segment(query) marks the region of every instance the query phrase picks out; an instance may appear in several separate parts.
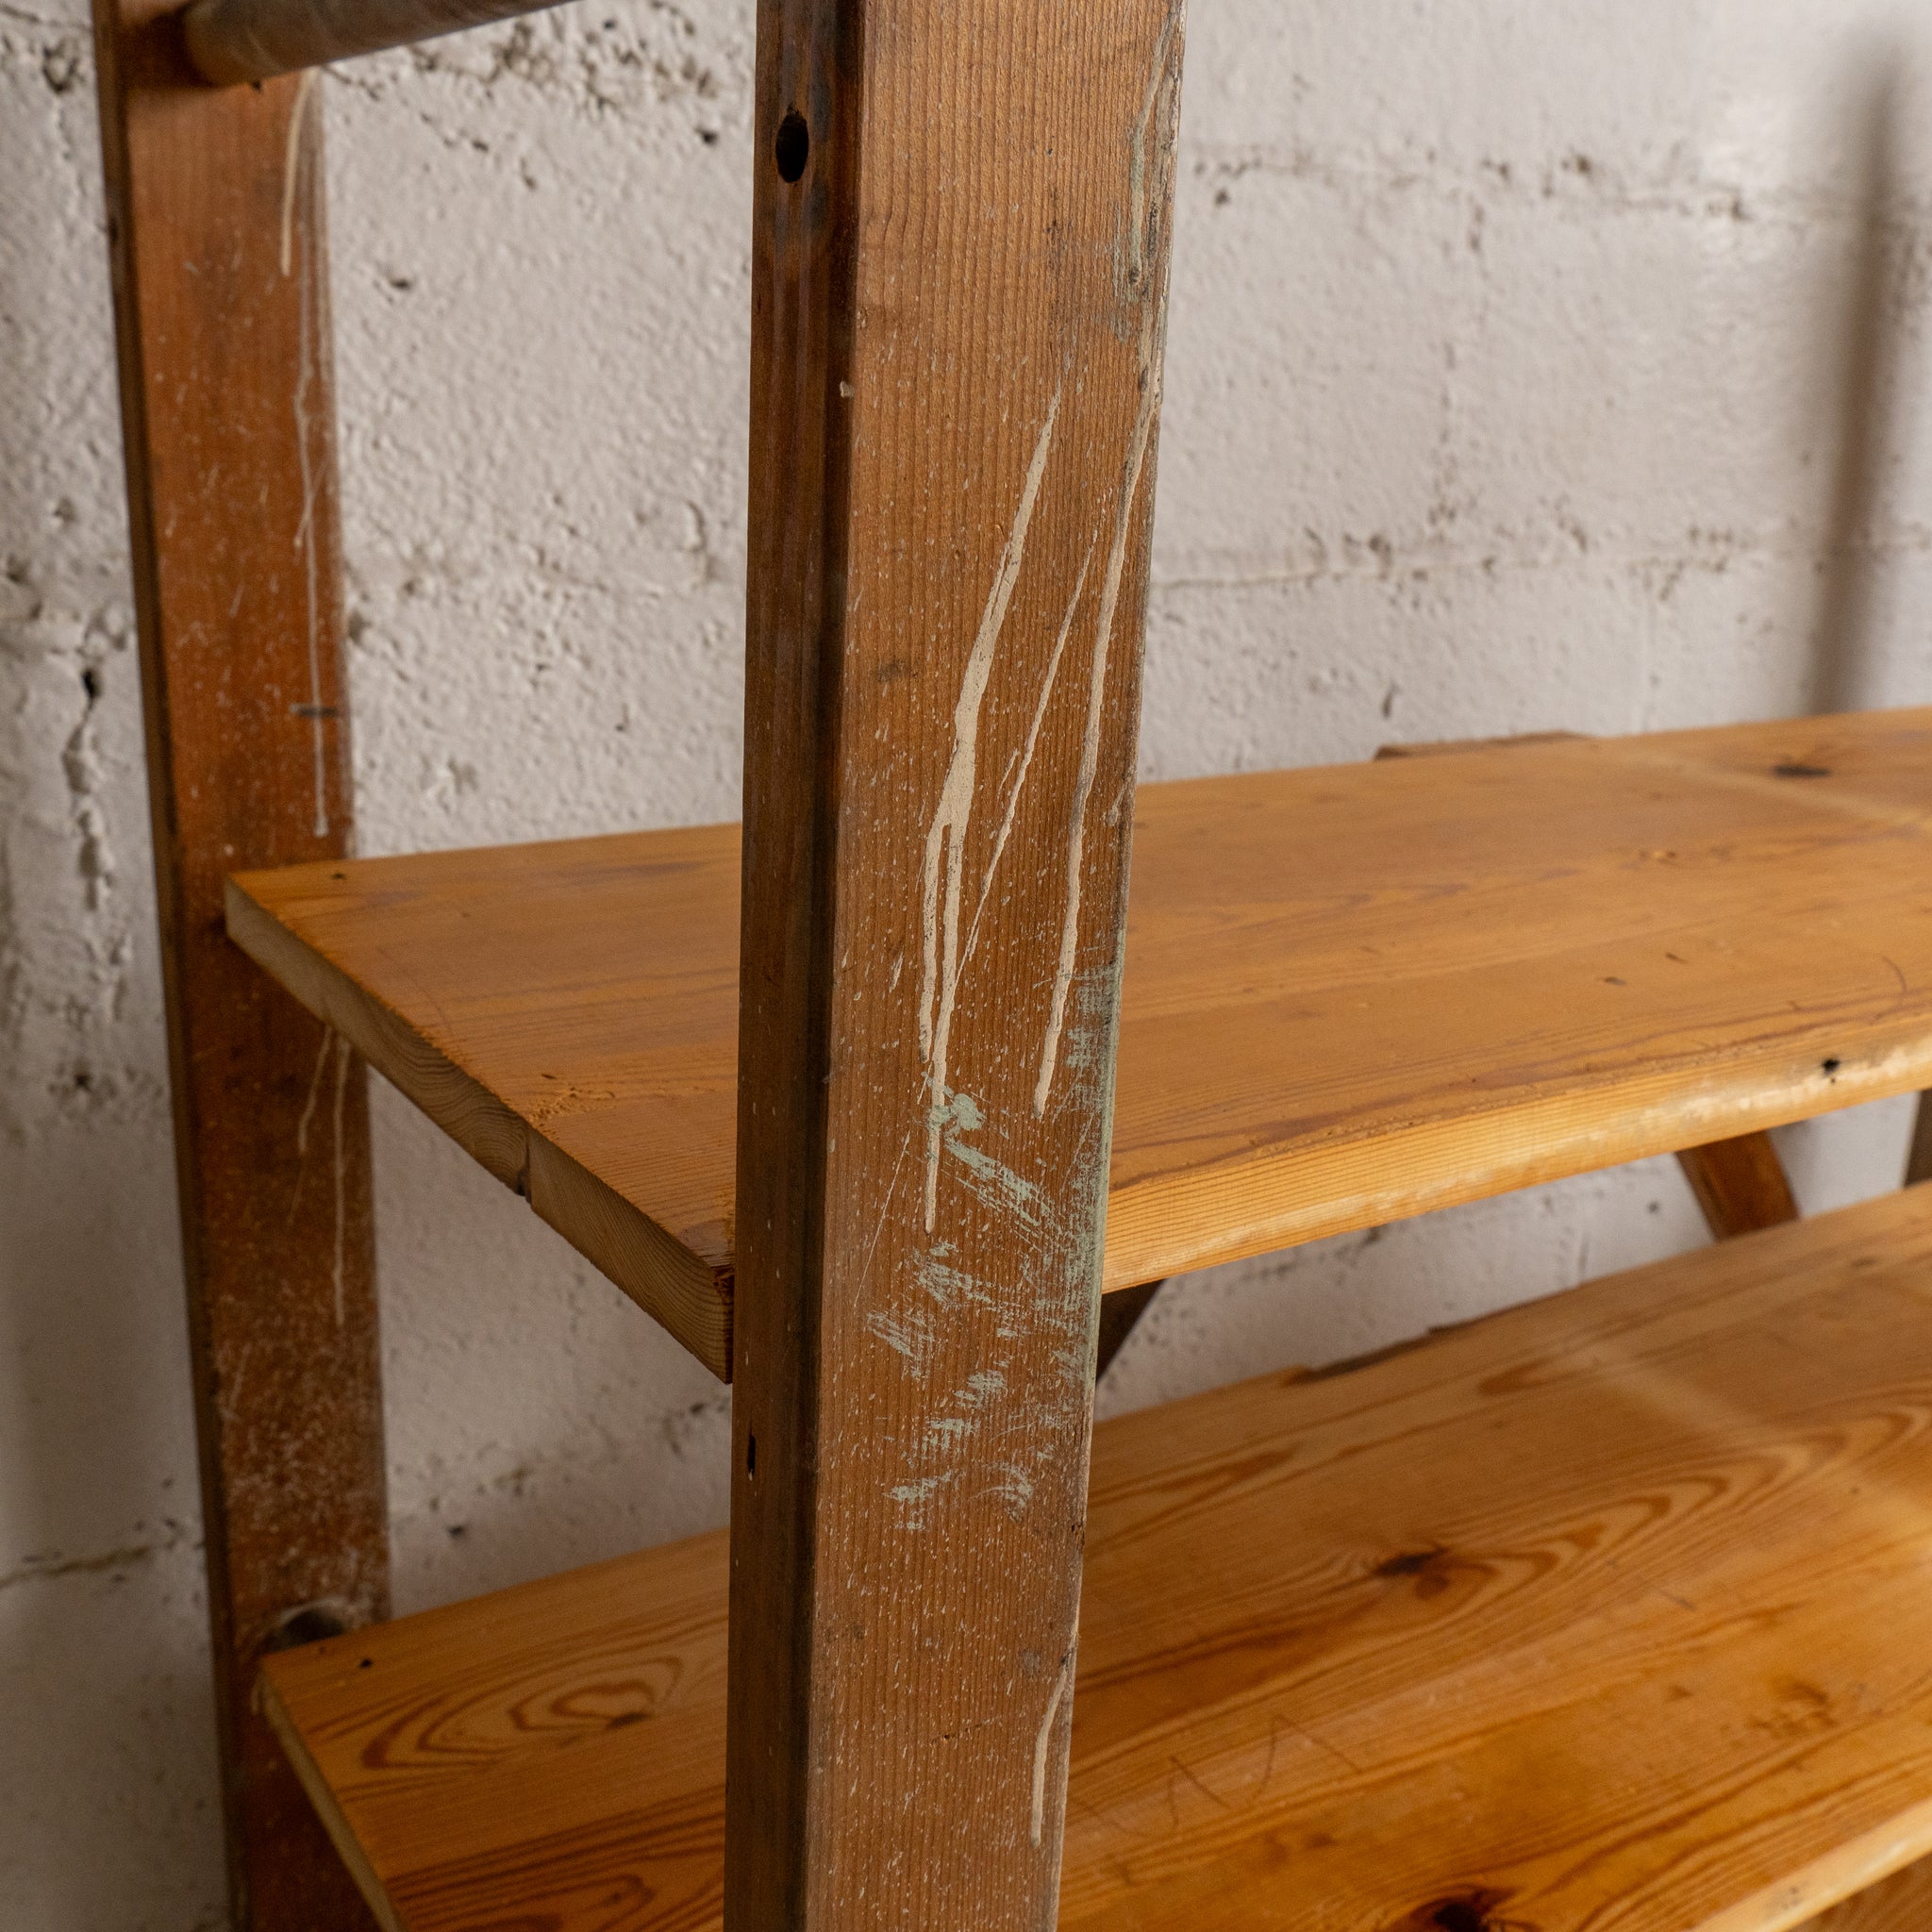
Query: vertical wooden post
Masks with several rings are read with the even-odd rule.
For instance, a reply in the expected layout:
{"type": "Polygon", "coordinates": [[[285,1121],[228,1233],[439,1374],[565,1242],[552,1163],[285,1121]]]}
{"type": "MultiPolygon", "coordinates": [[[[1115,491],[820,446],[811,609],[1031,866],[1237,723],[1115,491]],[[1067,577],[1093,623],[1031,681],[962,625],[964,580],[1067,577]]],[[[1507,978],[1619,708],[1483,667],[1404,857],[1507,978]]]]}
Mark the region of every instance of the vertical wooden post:
{"type": "Polygon", "coordinates": [[[1932,1178],[1932,1094],[1921,1094],[1914,1114],[1913,1130],[1907,1152],[1905,1185],[1912,1186],[1932,1178]]]}
{"type": "Polygon", "coordinates": [[[227,871],[343,854],[350,833],[332,391],[316,95],[304,79],[217,93],[189,76],[166,0],[96,0],[96,36],[144,698],[220,1734],[235,1924],[268,1932],[334,1932],[373,1923],[250,1699],[259,1655],[279,1641],[385,1614],[388,1561],[365,1095],[361,1065],[224,939],[221,892],[227,871]]]}
{"type": "Polygon", "coordinates": [[[1074,1651],[1182,42],[1181,1],[764,0],[759,12],[733,1527],[726,1920],[730,1932],[824,1932],[884,1924],[935,1932],[1050,1926],[1055,1916],[1074,1651]]]}

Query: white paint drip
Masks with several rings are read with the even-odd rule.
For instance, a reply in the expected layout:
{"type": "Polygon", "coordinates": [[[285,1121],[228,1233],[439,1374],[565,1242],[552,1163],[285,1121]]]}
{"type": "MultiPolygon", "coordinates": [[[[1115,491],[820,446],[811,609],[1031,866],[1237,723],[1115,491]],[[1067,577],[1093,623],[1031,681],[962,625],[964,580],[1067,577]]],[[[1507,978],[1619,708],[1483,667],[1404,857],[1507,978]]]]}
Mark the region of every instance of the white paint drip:
{"type": "Polygon", "coordinates": [[[317,1058],[296,1134],[297,1174],[288,1216],[289,1224],[292,1224],[298,1210],[307,1172],[306,1161],[310,1129],[319,1099],[323,1075],[335,1036],[332,1029],[325,1026],[322,1033],[317,1058]]]}
{"type": "Polygon", "coordinates": [[[974,955],[979,924],[991,896],[992,885],[1015,822],[1020,798],[1032,760],[1064,652],[1074,625],[1098,539],[1089,545],[1045,673],[1039,700],[1022,751],[1015,754],[1018,765],[963,950],[961,971],[974,955]]]}
{"type": "Polygon", "coordinates": [[[1014,520],[967,663],[954,718],[954,752],[927,837],[924,868],[922,983],[919,1008],[921,1050],[927,1066],[927,1137],[924,1224],[927,1234],[935,1227],[941,1137],[949,1117],[950,1098],[947,1090],[949,1036],[958,992],[964,842],[974,790],[979,717],[997,645],[1024,561],[1024,547],[1054,439],[1063,391],[1056,391],[1031,460],[1014,520]],[[945,882],[941,920],[941,871],[943,853],[945,882]]]}
{"type": "Polygon", "coordinates": [[[1042,1846],[1044,1835],[1048,1770],[1054,1726],[1072,1676],[1074,1658],[1071,1650],[1063,1660],[1055,1680],[1036,1739],[1033,1768],[1030,1841],[1035,1850],[1042,1846]]]}
{"type": "Polygon", "coordinates": [[[310,94],[317,77],[316,68],[303,70],[295,90],[286,139],[284,179],[281,209],[279,264],[281,275],[286,279],[291,272],[295,226],[295,209],[303,131],[310,94]]]}
{"type": "Polygon", "coordinates": [[[333,1270],[334,1316],[338,1330],[343,1326],[345,1316],[346,1167],[346,1153],[343,1137],[346,1088],[351,1052],[350,1042],[345,1037],[337,1036],[337,1073],[333,1112],[335,1208],[333,1270]]]}
{"type": "MultiPolygon", "coordinates": [[[[319,291],[307,231],[303,232],[300,255],[298,369],[293,401],[303,504],[294,544],[304,558],[309,690],[308,711],[310,724],[314,792],[314,835],[325,839],[329,830],[326,798],[326,748],[320,657],[320,581],[313,525],[318,482],[312,453],[308,392],[314,375],[319,291]]],[[[280,269],[286,279],[294,264],[297,239],[295,216],[305,133],[310,122],[316,69],[305,70],[295,92],[289,125],[283,194],[280,269]]]]}

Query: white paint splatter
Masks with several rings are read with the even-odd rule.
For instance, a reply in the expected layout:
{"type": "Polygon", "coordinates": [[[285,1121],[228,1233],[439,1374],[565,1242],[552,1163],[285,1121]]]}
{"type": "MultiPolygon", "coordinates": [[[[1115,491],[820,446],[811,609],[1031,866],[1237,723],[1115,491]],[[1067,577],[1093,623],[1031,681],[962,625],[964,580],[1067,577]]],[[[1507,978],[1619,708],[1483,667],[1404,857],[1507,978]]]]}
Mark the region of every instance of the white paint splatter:
{"type": "Polygon", "coordinates": [[[280,275],[286,279],[291,272],[295,228],[295,209],[303,135],[310,95],[317,78],[318,69],[304,69],[296,85],[286,138],[283,191],[281,208],[279,261],[280,275]]]}
{"type": "Polygon", "coordinates": [[[977,1407],[1004,1392],[1007,1385],[1004,1374],[996,1370],[977,1371],[970,1375],[964,1388],[956,1398],[970,1407],[977,1407]]]}
{"type": "Polygon", "coordinates": [[[287,1221],[291,1226],[298,1210],[307,1172],[306,1161],[310,1129],[319,1099],[323,1075],[335,1037],[332,1029],[325,1026],[322,1032],[317,1058],[296,1134],[297,1172],[287,1221]]]}
{"type": "Polygon", "coordinates": [[[926,1524],[926,1507],[940,1491],[952,1482],[957,1472],[947,1471],[895,1485],[888,1492],[891,1499],[901,1507],[903,1527],[912,1530],[922,1530],[926,1524]]]}
{"type": "Polygon", "coordinates": [[[1061,391],[1057,388],[1032,458],[1014,519],[968,659],[954,717],[954,751],[926,841],[923,887],[923,962],[919,1012],[921,1047],[927,1068],[927,1139],[924,1225],[929,1234],[935,1227],[940,1146],[951,1106],[947,1087],[949,1037],[958,992],[964,843],[974,791],[979,718],[996,647],[1023,565],[1026,540],[1051,450],[1061,402],[1061,391]],[[941,900],[941,859],[944,865],[943,906],[941,900]]]}
{"type": "Polygon", "coordinates": [[[925,1375],[925,1363],[933,1345],[934,1336],[931,1323],[921,1313],[896,1317],[875,1309],[865,1316],[865,1325],[869,1332],[903,1357],[909,1364],[915,1379],[923,1381],[925,1375]]]}
{"type": "Polygon", "coordinates": [[[1054,1727],[1073,1673],[1074,1657],[1071,1650],[1063,1659],[1055,1680],[1036,1739],[1033,1768],[1030,1841],[1035,1850],[1043,1844],[1047,1790],[1047,1775],[1054,1727]]]}
{"type": "Polygon", "coordinates": [[[1055,1205],[1042,1190],[992,1157],[955,1137],[944,1141],[945,1148],[965,1171],[966,1183],[978,1199],[996,1211],[1038,1232],[1056,1226],[1055,1205]]]}

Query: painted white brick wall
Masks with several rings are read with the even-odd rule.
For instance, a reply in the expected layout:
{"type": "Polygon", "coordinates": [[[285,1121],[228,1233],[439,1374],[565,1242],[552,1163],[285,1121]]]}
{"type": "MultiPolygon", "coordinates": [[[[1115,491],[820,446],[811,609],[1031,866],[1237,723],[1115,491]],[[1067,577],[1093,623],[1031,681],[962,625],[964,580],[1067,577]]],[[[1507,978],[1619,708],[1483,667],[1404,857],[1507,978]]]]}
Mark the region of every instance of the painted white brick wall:
{"type": "MultiPolygon", "coordinates": [[[[1931,7],[1911,0],[1194,0],[1144,735],[1148,776],[1361,758],[1380,741],[1560,726],[1606,732],[1932,696],[1931,7]]],[[[385,851],[733,816],[740,734],[751,33],[749,0],[582,0],[559,14],[335,72],[325,82],[363,846],[385,851]]],[[[90,58],[76,0],[0,0],[0,1919],[20,1932],[184,1932],[223,1924],[169,1136],[90,58]]],[[[379,1220],[399,1600],[412,1608],[709,1524],[724,1511],[722,1391],[508,1196],[379,1088],[379,1220]]],[[[1286,1362],[1329,1359],[1698,1240],[1675,1169],[1657,1162],[1191,1279],[1168,1291],[1104,1391],[1119,1408],[1286,1362]]],[[[1783,1137],[1806,1205],[1818,1208],[1894,1183],[1906,1112],[1895,1103],[1783,1137]]]]}

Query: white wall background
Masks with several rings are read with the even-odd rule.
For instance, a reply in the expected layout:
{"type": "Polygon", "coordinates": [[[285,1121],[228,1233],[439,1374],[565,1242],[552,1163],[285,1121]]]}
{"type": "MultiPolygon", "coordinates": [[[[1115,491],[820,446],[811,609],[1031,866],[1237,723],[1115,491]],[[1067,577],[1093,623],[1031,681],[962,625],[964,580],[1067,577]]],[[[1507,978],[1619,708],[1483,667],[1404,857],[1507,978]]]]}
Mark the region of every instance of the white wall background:
{"type": "MultiPolygon", "coordinates": [[[[1932,696],[1931,0],[1194,0],[1142,764],[1148,776],[1364,758],[1379,741],[1563,726],[1603,733],[1932,696]]],[[[326,82],[362,841],[381,852],[735,815],[746,405],[749,0],[581,0],[559,14],[332,74],[326,82]]],[[[0,0],[0,1921],[16,1932],[185,1932],[222,1924],[198,1539],[90,56],[78,0],[0,0]]],[[[378,1088],[379,1220],[399,1598],[412,1608],[712,1524],[726,1506],[723,1392],[511,1198],[378,1088]]],[[[1170,1290],[1103,1391],[1116,1408],[1288,1362],[1327,1359],[1700,1239],[1675,1169],[1658,1162],[1189,1280],[1170,1290]]],[[[1807,1208],[1894,1185],[1906,1111],[1896,1103],[1784,1137],[1807,1208]]]]}

